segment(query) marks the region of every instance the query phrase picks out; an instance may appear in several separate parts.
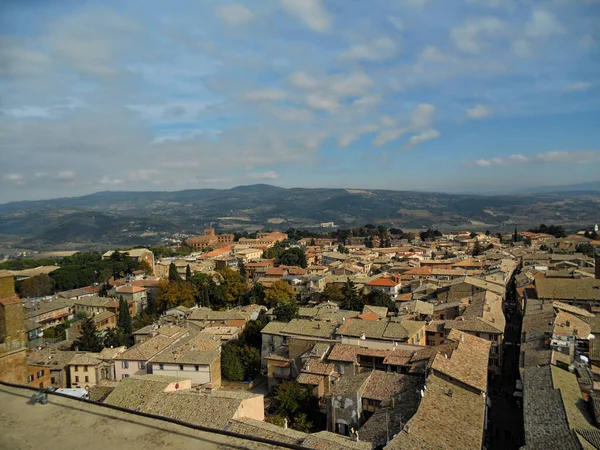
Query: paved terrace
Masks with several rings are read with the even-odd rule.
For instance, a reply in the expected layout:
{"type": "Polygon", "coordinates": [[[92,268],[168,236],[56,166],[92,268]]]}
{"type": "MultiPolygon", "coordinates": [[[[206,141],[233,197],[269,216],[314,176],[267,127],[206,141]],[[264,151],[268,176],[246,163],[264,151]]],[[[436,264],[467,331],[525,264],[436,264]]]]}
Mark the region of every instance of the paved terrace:
{"type": "Polygon", "coordinates": [[[73,449],[100,450],[126,448],[130,450],[147,450],[157,448],[166,450],[231,449],[259,449],[275,447],[261,443],[197,430],[159,420],[142,417],[132,414],[109,409],[101,406],[53,395],[49,395],[49,403],[45,405],[38,404],[32,405],[28,403],[34,391],[0,385],[0,441],[0,449],[55,449],[68,450],[73,449]]]}

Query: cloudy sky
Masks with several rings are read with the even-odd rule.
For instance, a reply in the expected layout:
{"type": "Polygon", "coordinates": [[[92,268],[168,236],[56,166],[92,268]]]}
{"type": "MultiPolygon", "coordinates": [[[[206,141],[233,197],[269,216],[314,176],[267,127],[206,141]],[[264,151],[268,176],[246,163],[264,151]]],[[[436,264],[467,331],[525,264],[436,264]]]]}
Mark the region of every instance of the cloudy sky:
{"type": "Polygon", "coordinates": [[[170,190],[266,183],[282,186],[376,188],[451,191],[482,191],[597,181],[600,164],[600,0],[173,0],[168,2],[157,0],[5,0],[0,15],[0,202],[79,195],[104,190],[170,190]]]}

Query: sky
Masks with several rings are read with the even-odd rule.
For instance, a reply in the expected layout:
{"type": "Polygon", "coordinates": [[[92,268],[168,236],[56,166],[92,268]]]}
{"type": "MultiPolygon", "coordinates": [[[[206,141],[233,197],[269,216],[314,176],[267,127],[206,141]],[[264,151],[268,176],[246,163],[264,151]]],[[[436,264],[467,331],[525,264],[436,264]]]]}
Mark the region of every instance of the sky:
{"type": "Polygon", "coordinates": [[[286,187],[331,187],[460,192],[487,192],[600,181],[600,0],[168,0],[4,0],[0,5],[0,202],[84,195],[98,191],[169,190],[220,188],[262,183],[286,187]]]}

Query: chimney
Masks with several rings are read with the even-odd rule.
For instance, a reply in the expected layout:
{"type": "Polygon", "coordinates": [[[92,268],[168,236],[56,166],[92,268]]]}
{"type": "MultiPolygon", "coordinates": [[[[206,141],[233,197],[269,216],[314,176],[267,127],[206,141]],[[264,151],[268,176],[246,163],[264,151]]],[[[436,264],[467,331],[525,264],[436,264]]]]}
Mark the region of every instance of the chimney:
{"type": "Polygon", "coordinates": [[[283,428],[286,429],[288,428],[288,422],[287,418],[284,418],[283,424],[283,428]]]}

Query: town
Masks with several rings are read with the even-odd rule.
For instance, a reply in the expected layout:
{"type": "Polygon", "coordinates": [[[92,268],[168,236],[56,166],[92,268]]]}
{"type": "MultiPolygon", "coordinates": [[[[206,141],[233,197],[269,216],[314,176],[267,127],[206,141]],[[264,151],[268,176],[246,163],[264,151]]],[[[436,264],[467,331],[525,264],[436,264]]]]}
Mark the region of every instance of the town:
{"type": "Polygon", "coordinates": [[[171,247],[109,249],[106,253],[58,252],[8,259],[0,265],[0,380],[2,389],[22,390],[17,385],[29,386],[33,403],[68,402],[75,398],[132,412],[144,413],[253,439],[266,445],[326,449],[460,449],[555,448],[600,448],[600,345],[600,258],[598,229],[568,232],[558,225],[505,234],[467,231],[446,233],[431,229],[418,233],[367,225],[328,233],[297,230],[227,234],[210,228],[171,247]]]}

